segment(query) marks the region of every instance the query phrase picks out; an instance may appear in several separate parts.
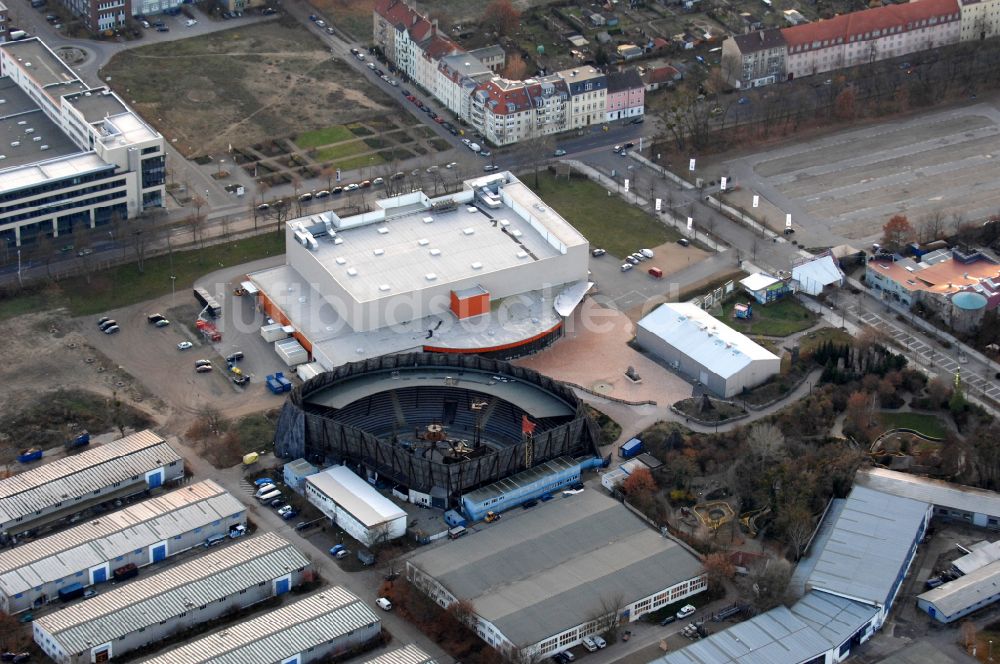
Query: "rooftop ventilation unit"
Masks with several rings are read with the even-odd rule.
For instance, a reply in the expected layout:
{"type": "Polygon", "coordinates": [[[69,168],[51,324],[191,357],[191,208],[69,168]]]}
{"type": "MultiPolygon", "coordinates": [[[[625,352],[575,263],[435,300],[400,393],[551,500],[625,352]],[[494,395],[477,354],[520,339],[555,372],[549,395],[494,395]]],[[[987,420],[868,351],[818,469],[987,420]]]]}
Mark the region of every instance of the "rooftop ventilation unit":
{"type": "Polygon", "coordinates": [[[505,219],[500,219],[499,222],[500,226],[504,227],[508,227],[510,224],[509,220],[505,219]]]}
{"type": "Polygon", "coordinates": [[[384,250],[382,249],[375,249],[372,253],[376,256],[380,256],[384,254],[384,250]]]}
{"type": "Polygon", "coordinates": [[[475,232],[473,228],[469,227],[462,230],[462,231],[464,235],[471,235],[475,232]]]}
{"type": "Polygon", "coordinates": [[[334,244],[337,245],[343,244],[344,240],[342,238],[338,237],[334,238],[334,244]]]}
{"type": "Polygon", "coordinates": [[[526,252],[522,250],[517,252],[517,258],[522,259],[527,257],[528,256],[527,252],[526,252]]]}
{"type": "Polygon", "coordinates": [[[468,206],[466,209],[468,213],[477,213],[479,209],[473,206],[468,206]]]}
{"type": "Polygon", "coordinates": [[[377,232],[382,235],[387,234],[389,233],[389,229],[386,227],[381,227],[377,229],[377,232]]]}
{"type": "Polygon", "coordinates": [[[356,269],[352,267],[351,267],[347,269],[347,274],[352,277],[357,275],[358,273],[356,269]]]}
{"type": "Polygon", "coordinates": [[[439,256],[441,253],[440,249],[434,248],[429,251],[429,252],[431,256],[439,256]]]}
{"type": "Polygon", "coordinates": [[[479,270],[482,269],[483,265],[481,262],[474,262],[471,264],[471,268],[475,270],[479,270]]]}
{"type": "Polygon", "coordinates": [[[427,216],[429,217],[425,217],[422,219],[423,223],[428,224],[433,222],[433,217],[427,216]]]}
{"type": "Polygon", "coordinates": [[[517,229],[515,229],[511,231],[511,235],[516,238],[520,238],[523,235],[521,231],[517,229]]]}
{"type": "Polygon", "coordinates": [[[427,273],[424,278],[428,281],[433,281],[437,280],[437,275],[434,273],[427,273]]]}
{"type": "Polygon", "coordinates": [[[391,289],[390,285],[386,284],[382,284],[378,287],[380,291],[385,292],[389,291],[391,289]]]}
{"type": "Polygon", "coordinates": [[[429,244],[429,240],[425,238],[422,238],[418,240],[418,245],[421,246],[426,246],[429,244]]]}
{"type": "Polygon", "coordinates": [[[346,259],[342,257],[337,257],[336,256],[335,261],[338,265],[343,265],[346,263],[346,259]]]}

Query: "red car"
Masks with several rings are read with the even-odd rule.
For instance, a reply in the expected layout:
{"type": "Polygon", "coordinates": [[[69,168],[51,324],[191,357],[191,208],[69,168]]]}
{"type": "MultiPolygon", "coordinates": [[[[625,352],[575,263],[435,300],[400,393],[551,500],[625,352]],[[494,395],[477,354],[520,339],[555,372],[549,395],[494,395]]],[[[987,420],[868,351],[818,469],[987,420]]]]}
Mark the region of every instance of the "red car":
{"type": "Polygon", "coordinates": [[[443,118],[439,116],[434,118],[434,121],[439,124],[443,124],[445,122],[444,118],[443,118]]]}

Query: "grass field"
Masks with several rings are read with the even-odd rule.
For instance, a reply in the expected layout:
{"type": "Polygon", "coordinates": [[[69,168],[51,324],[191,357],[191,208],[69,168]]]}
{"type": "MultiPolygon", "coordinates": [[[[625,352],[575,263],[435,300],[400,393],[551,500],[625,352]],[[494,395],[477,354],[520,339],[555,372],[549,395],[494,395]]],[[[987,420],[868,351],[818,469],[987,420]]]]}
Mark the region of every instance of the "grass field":
{"type": "Polygon", "coordinates": [[[0,300],[0,319],[6,319],[26,312],[64,307],[74,316],[96,314],[166,294],[171,292],[171,275],[176,276],[176,288],[179,293],[190,289],[196,279],[225,265],[231,265],[284,253],[284,234],[277,231],[241,240],[183,252],[174,252],[172,269],[169,256],[165,255],[146,260],[144,272],[139,273],[136,263],[123,265],[92,275],[89,284],[84,277],[75,277],[46,287],[41,291],[0,300]]]}
{"type": "Polygon", "coordinates": [[[333,58],[320,40],[289,16],[190,38],[144,46],[119,52],[99,74],[187,157],[226,150],[228,146],[243,147],[294,134],[303,135],[386,113],[393,102],[356,72],[333,58]]]}
{"type": "Polygon", "coordinates": [[[717,319],[743,333],[767,336],[782,337],[807,329],[815,323],[816,315],[809,311],[793,297],[786,297],[766,305],[753,304],[753,317],[749,321],[733,319],[732,306],[734,301],[731,297],[722,307],[722,312],[715,315],[717,319]]]}
{"type": "Polygon", "coordinates": [[[293,141],[300,147],[306,149],[352,140],[358,138],[348,127],[341,125],[336,125],[322,129],[303,133],[297,136],[293,141]]]}
{"type": "MultiPolygon", "coordinates": [[[[626,256],[640,247],[653,247],[680,238],[673,229],[667,227],[646,212],[628,204],[616,196],[609,196],[603,187],[589,180],[581,178],[556,180],[552,173],[539,173],[539,186],[535,190],[544,201],[557,211],[588,239],[592,246],[603,248],[616,257],[626,256]]],[[[524,183],[530,186],[534,185],[534,174],[526,174],[520,177],[524,183]]]]}
{"type": "Polygon", "coordinates": [[[885,412],[879,412],[879,419],[884,429],[904,428],[913,430],[934,438],[944,438],[948,431],[941,419],[936,416],[924,413],[902,412],[885,412]]]}
{"type": "Polygon", "coordinates": [[[360,139],[350,142],[346,142],[321,148],[315,151],[315,158],[319,161],[323,162],[344,159],[351,157],[370,150],[370,148],[361,140],[360,139]]]}
{"type": "Polygon", "coordinates": [[[810,352],[820,345],[828,341],[832,341],[837,345],[852,344],[854,340],[852,336],[840,329],[825,327],[814,331],[800,338],[800,350],[804,352],[810,352]]]}

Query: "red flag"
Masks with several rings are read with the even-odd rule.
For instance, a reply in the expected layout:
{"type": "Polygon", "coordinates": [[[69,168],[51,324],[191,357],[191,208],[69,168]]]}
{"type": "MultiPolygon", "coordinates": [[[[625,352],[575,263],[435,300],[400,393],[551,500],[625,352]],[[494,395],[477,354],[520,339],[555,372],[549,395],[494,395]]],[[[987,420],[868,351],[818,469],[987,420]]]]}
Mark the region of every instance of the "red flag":
{"type": "Polygon", "coordinates": [[[522,433],[525,435],[532,435],[536,427],[536,423],[531,422],[527,417],[527,415],[522,415],[522,433]]]}

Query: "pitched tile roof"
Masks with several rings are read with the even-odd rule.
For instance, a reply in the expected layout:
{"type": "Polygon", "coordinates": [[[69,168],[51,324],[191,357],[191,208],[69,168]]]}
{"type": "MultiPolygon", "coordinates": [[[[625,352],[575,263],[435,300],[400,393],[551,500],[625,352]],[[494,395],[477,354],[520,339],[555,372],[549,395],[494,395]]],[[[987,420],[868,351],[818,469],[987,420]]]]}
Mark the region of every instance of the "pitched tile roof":
{"type": "Polygon", "coordinates": [[[658,67],[648,70],[643,76],[643,80],[647,85],[652,84],[664,83],[675,80],[675,77],[680,73],[677,69],[669,65],[658,67]]]}
{"type": "Polygon", "coordinates": [[[774,28],[753,32],[741,35],[737,35],[733,37],[741,53],[745,54],[758,51],[779,48],[785,45],[785,39],[781,30],[774,28]]]}
{"type": "Polygon", "coordinates": [[[937,21],[959,21],[959,9],[957,0],[921,0],[902,4],[894,4],[837,16],[831,19],[780,29],[781,34],[789,47],[839,39],[846,42],[851,36],[860,37],[879,31],[898,27],[902,32],[925,26],[917,26],[919,22],[933,19],[937,21]]]}
{"type": "Polygon", "coordinates": [[[631,68],[624,71],[616,72],[612,72],[608,74],[608,92],[611,93],[644,87],[642,81],[636,69],[631,68]]]}

